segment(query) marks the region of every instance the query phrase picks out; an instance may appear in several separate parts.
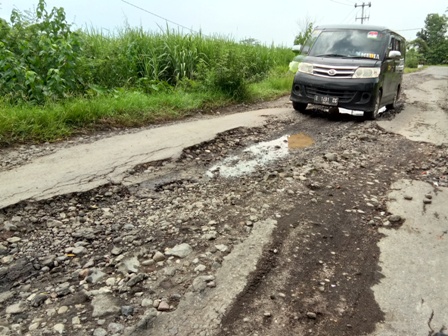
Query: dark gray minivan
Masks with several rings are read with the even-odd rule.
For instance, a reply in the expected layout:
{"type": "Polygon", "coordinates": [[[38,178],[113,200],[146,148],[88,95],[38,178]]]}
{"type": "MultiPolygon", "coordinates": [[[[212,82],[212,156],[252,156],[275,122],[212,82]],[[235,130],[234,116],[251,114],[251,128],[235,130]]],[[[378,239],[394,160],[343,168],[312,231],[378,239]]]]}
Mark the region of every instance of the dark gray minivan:
{"type": "Polygon", "coordinates": [[[308,41],[301,47],[301,51],[305,56],[299,67],[294,79],[290,99],[295,110],[304,112],[309,104],[322,105],[328,107],[337,107],[364,112],[365,117],[372,119],[376,118],[381,107],[394,108],[401,91],[402,76],[404,71],[405,43],[404,37],[384,27],[364,25],[329,25],[316,27],[308,41]]]}

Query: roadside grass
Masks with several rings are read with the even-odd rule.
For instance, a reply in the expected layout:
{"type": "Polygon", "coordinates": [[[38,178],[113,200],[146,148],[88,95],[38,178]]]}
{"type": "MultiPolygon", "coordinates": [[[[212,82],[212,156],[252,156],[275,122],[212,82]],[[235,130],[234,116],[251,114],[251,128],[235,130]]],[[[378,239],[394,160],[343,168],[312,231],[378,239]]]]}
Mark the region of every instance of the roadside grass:
{"type": "Polygon", "coordinates": [[[294,54],[289,48],[234,40],[224,36],[206,36],[201,33],[185,34],[168,26],[156,32],[147,31],[140,27],[125,26],[109,34],[95,28],[72,31],[62,7],[47,11],[45,0],[39,0],[34,13],[13,12],[10,22],[1,21],[0,76],[0,146],[31,142],[56,141],[80,133],[92,132],[97,129],[135,127],[183,118],[199,111],[204,112],[235,103],[260,101],[274,98],[289,92],[293,76],[286,73],[287,67],[294,54]]]}
{"type": "Polygon", "coordinates": [[[249,87],[249,92],[250,96],[253,101],[258,100],[268,100],[283,96],[291,91],[292,81],[293,83],[294,74],[286,71],[282,68],[277,68],[264,80],[260,82],[251,84],[249,87]]]}
{"type": "MultiPolygon", "coordinates": [[[[0,102],[0,146],[7,146],[17,143],[28,143],[51,142],[65,139],[75,134],[87,133],[100,129],[111,129],[131,127],[139,127],[152,124],[182,119],[198,112],[206,113],[212,109],[227,106],[242,101],[238,99],[233,99],[226,94],[218,90],[208,90],[203,87],[192,89],[178,88],[148,94],[130,89],[121,89],[108,93],[90,97],[76,97],[57,102],[49,102],[43,105],[32,105],[28,103],[12,105],[5,102],[0,102]]],[[[244,100],[248,103],[258,101],[273,99],[289,93],[292,83],[293,75],[280,67],[271,72],[264,80],[254,83],[248,84],[248,93],[244,100]]]]}

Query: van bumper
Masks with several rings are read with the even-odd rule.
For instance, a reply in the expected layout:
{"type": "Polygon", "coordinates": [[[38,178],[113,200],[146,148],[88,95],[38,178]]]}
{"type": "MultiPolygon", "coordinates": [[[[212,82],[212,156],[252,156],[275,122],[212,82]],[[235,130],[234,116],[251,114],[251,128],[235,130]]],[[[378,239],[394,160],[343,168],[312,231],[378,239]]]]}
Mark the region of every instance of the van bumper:
{"type": "Polygon", "coordinates": [[[338,98],[337,106],[346,109],[362,111],[373,111],[376,97],[379,92],[380,84],[379,78],[361,79],[355,79],[349,78],[345,79],[335,78],[324,78],[298,72],[295,76],[292,87],[290,100],[294,102],[316,104],[315,98],[317,94],[319,96],[324,96],[332,98],[338,98]]]}

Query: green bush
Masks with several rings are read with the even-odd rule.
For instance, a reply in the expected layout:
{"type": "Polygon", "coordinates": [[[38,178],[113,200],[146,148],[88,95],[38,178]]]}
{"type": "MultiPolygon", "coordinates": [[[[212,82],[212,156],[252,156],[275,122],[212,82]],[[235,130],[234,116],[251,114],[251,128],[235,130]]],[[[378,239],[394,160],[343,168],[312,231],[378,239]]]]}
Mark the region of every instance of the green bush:
{"type": "Polygon", "coordinates": [[[168,29],[159,33],[146,32],[141,28],[126,27],[111,34],[107,35],[95,30],[85,31],[72,31],[62,8],[54,8],[47,13],[44,0],[39,0],[33,19],[15,10],[12,13],[10,23],[0,19],[1,38],[0,47],[0,93],[6,102],[13,103],[30,102],[34,104],[44,104],[49,101],[61,100],[75,96],[96,96],[113,92],[120,88],[130,89],[148,94],[170,91],[179,86],[191,90],[216,90],[234,99],[243,99],[247,93],[247,85],[264,79],[272,68],[280,65],[286,67],[293,55],[291,49],[243,44],[219,36],[207,37],[197,34],[186,34],[168,29]]]}
{"type": "Polygon", "coordinates": [[[40,0],[36,9],[34,21],[27,20],[19,11],[13,10],[11,17],[11,25],[4,29],[0,51],[0,94],[10,102],[25,101],[32,101],[41,103],[48,99],[62,98],[70,92],[75,92],[81,89],[79,76],[77,69],[81,61],[81,48],[78,34],[71,32],[70,26],[66,23],[64,9],[55,7],[49,14],[45,8],[45,2],[40,0]]]}

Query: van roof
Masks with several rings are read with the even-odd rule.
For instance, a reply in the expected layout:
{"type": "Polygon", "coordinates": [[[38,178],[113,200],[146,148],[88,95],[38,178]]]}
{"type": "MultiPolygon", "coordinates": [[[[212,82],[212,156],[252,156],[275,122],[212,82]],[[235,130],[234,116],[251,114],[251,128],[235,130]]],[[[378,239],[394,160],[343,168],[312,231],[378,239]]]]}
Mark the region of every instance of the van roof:
{"type": "Polygon", "coordinates": [[[315,27],[315,29],[319,29],[323,30],[330,29],[345,29],[349,30],[351,29],[361,30],[386,31],[391,32],[399,36],[404,40],[405,40],[405,38],[399,34],[392,30],[386,27],[382,26],[370,25],[352,24],[346,25],[337,24],[333,25],[320,25],[315,27]]]}

